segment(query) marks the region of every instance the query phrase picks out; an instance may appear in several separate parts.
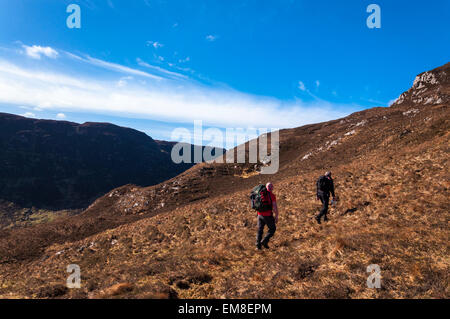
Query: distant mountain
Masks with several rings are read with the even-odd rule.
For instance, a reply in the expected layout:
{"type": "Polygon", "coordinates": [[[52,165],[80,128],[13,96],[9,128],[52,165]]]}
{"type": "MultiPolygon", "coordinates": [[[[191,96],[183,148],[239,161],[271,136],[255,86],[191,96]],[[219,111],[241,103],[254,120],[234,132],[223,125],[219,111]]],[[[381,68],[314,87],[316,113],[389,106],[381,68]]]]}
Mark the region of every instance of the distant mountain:
{"type": "Polygon", "coordinates": [[[136,130],[107,123],[87,123],[81,124],[63,121],[32,119],[10,114],[0,113],[0,198],[27,207],[35,206],[56,209],[77,208],[86,207],[95,199],[112,189],[127,184],[146,186],[154,185],[178,175],[193,165],[189,163],[174,164],[170,156],[170,148],[175,143],[154,140],[145,134],[136,130]]]}

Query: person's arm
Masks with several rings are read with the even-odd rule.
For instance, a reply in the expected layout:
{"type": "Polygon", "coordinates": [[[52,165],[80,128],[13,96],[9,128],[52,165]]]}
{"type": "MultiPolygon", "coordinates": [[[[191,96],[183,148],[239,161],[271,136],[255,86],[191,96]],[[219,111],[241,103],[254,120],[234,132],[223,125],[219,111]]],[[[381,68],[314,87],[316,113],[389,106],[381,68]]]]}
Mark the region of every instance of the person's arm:
{"type": "Polygon", "coordinates": [[[336,199],[335,194],[334,184],[333,180],[329,180],[331,181],[331,193],[334,201],[336,199]]]}
{"type": "Polygon", "coordinates": [[[316,183],[316,197],[318,201],[319,199],[319,179],[316,183]]]}
{"type": "Polygon", "coordinates": [[[277,203],[276,201],[272,203],[273,212],[275,216],[274,219],[275,217],[275,223],[279,222],[278,221],[278,217],[279,213],[278,210],[277,203]]]}

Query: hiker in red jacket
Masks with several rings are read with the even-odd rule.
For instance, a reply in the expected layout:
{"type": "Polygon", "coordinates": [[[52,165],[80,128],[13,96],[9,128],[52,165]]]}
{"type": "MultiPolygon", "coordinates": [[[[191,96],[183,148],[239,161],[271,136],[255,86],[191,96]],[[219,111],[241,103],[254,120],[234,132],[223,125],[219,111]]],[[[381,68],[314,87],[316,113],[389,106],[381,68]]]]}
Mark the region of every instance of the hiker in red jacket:
{"type": "Polygon", "coordinates": [[[263,211],[258,211],[258,216],[257,223],[258,227],[257,234],[257,241],[256,245],[258,250],[260,250],[262,245],[269,250],[268,244],[271,237],[274,236],[276,229],[276,225],[278,222],[278,211],[275,194],[273,192],[274,186],[270,182],[266,184],[267,194],[268,195],[266,199],[262,199],[265,201],[268,201],[268,207],[272,207],[270,209],[263,211]],[[263,240],[262,237],[265,225],[267,225],[269,230],[263,240]]]}

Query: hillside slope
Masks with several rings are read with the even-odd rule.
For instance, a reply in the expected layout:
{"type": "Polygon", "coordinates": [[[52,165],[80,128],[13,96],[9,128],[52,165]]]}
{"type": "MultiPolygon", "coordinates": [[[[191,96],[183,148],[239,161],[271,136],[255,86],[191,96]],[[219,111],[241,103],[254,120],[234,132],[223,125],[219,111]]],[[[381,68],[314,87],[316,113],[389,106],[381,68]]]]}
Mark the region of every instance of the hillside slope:
{"type": "Polygon", "coordinates": [[[421,75],[426,91],[420,85],[402,95],[399,102],[388,108],[376,108],[356,113],[342,119],[280,131],[280,171],[274,175],[260,175],[254,165],[202,163],[166,182],[144,189],[128,185],[112,191],[97,200],[82,214],[42,225],[0,233],[0,297],[93,298],[104,297],[155,298],[160,297],[215,298],[445,298],[449,297],[449,185],[450,177],[448,172],[450,127],[449,105],[450,63],[421,75]],[[255,213],[249,208],[248,192],[253,185],[270,180],[274,183],[280,209],[280,222],[270,250],[255,252],[254,245],[256,226],[255,213]],[[320,206],[315,197],[315,179],[327,169],[333,170],[339,203],[330,212],[330,222],[318,226],[313,218],[320,206]],[[68,290],[64,286],[67,277],[66,266],[74,263],[81,266],[82,288],[68,290]],[[382,289],[368,289],[366,267],[376,263],[381,267],[382,289]],[[427,103],[417,98],[432,91],[440,96],[427,103]]]}

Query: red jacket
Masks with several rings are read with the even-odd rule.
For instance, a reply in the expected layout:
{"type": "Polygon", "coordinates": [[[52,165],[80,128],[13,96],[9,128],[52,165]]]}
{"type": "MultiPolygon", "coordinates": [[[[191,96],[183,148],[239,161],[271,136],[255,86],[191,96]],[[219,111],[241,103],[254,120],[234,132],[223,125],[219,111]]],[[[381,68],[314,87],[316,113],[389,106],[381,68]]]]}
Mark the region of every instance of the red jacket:
{"type": "MultiPolygon", "coordinates": [[[[258,215],[265,216],[271,216],[272,214],[272,210],[267,210],[269,211],[259,212],[258,211],[258,215]]],[[[276,196],[271,192],[269,192],[272,204],[272,206],[275,202],[276,204],[276,196]]]]}

